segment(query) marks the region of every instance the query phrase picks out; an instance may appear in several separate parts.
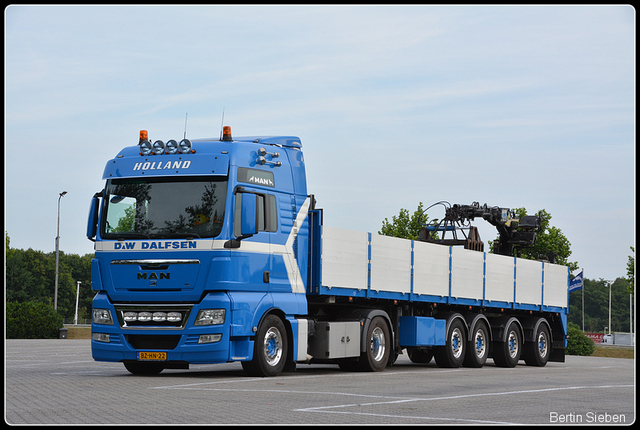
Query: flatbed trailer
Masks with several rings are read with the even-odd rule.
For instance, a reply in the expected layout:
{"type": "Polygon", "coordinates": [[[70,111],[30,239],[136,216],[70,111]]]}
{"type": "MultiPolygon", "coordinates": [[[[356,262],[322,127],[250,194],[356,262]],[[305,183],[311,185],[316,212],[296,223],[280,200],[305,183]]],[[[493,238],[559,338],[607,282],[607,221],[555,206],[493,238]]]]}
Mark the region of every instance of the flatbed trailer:
{"type": "Polygon", "coordinates": [[[528,365],[543,366],[549,361],[564,361],[567,327],[569,270],[565,266],[420,241],[324,226],[314,196],[307,193],[305,165],[300,139],[294,136],[233,138],[227,128],[222,138],[151,143],[142,131],[138,145],[124,148],[104,169],[105,188],[92,198],[86,236],[95,242],[95,257],[92,261],[92,289],[96,291],[92,312],[92,355],[98,361],[122,362],[132,374],[156,374],[167,368],[188,368],[190,364],[240,361],[247,373],[272,377],[301,363],[336,363],[344,370],[381,371],[406,351],[413,362],[426,363],[434,357],[439,367],[482,366],[490,356],[498,366],[513,367],[522,359],[528,365]]]}

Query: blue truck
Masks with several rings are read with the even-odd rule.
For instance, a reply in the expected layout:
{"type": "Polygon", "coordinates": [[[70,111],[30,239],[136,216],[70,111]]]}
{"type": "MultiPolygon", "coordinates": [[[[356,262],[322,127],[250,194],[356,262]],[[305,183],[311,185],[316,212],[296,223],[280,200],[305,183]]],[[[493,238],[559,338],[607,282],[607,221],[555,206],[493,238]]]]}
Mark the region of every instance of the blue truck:
{"type": "Polygon", "coordinates": [[[105,187],[91,199],[86,236],[95,243],[90,285],[96,293],[92,303],[92,356],[96,361],[120,362],[133,374],[156,374],[165,369],[189,369],[189,365],[240,361],[250,375],[271,376],[295,369],[296,363],[333,363],[347,371],[381,371],[405,352],[414,363],[429,363],[434,357],[438,367],[483,366],[489,357],[500,367],[514,367],[521,359],[528,365],[543,366],[549,361],[563,362],[566,345],[569,271],[566,266],[446,245],[323,226],[323,211],[308,192],[301,140],[294,136],[259,136],[234,138],[228,125],[219,138],[151,141],[143,129],[137,144],[126,147],[104,167],[105,187]]]}

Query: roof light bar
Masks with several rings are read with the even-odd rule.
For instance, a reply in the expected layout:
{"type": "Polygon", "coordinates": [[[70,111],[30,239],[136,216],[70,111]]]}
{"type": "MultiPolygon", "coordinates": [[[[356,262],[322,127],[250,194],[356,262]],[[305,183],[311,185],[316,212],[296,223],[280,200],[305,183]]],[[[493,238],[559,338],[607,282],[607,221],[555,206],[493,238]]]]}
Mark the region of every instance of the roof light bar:
{"type": "Polygon", "coordinates": [[[138,144],[140,147],[140,155],[145,156],[166,154],[170,155],[179,154],[187,154],[196,152],[193,148],[192,142],[189,139],[185,138],[178,143],[176,140],[172,139],[165,144],[162,140],[157,140],[152,143],[148,138],[148,134],[146,130],[140,130],[140,139],[138,144]]]}

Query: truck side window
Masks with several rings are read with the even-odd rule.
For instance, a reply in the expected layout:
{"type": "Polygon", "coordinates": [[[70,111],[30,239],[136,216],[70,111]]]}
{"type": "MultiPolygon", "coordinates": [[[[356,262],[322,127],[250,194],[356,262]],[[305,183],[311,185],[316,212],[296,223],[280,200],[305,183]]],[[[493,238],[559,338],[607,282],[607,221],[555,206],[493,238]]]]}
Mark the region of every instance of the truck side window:
{"type": "MultiPolygon", "coordinates": [[[[262,195],[257,195],[258,215],[258,231],[262,231],[273,232],[277,231],[277,212],[276,199],[274,195],[266,194],[262,195]]],[[[244,193],[238,193],[236,196],[234,218],[234,235],[239,238],[240,234],[240,212],[241,204],[244,193]]],[[[255,194],[248,194],[248,198],[254,198],[255,194]]]]}

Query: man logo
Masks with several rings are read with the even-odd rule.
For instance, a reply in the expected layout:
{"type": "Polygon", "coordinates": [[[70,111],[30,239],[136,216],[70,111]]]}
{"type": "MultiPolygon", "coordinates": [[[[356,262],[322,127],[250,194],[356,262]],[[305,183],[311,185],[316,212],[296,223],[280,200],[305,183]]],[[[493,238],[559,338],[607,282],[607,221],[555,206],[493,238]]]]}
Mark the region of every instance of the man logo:
{"type": "Polygon", "coordinates": [[[168,272],[161,272],[158,274],[154,272],[146,273],[148,272],[140,272],[136,275],[138,280],[143,279],[153,280],[164,279],[170,279],[170,273],[168,272]]]}

